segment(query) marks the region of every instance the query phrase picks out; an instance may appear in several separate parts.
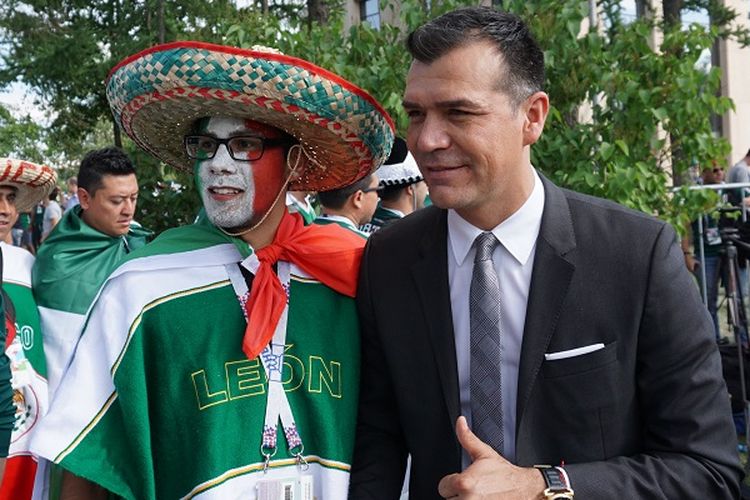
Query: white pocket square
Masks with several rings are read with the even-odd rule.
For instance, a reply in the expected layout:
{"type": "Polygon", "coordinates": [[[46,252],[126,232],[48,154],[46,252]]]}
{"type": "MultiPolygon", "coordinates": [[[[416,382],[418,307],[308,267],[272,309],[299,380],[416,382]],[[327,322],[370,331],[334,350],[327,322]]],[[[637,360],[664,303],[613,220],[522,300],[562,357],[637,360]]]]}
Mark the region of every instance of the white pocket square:
{"type": "Polygon", "coordinates": [[[544,354],[546,361],[552,361],[565,359],[579,356],[594,352],[602,349],[606,346],[602,343],[598,343],[567,350],[544,354]]]}

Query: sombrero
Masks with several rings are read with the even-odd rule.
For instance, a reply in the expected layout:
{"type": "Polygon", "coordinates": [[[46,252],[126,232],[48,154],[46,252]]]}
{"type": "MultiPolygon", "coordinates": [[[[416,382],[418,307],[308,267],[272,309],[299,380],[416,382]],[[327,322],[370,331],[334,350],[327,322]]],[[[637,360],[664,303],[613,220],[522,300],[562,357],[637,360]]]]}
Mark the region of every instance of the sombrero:
{"type": "Polygon", "coordinates": [[[11,186],[16,188],[15,206],[18,212],[25,212],[31,210],[37,203],[45,198],[54,188],[57,178],[57,174],[50,166],[36,164],[26,161],[8,158],[0,158],[0,186],[11,186]]]}
{"type": "Polygon", "coordinates": [[[192,169],[193,162],[184,153],[183,139],[198,118],[210,116],[231,116],[255,120],[279,128],[300,141],[306,153],[315,160],[292,184],[290,188],[316,191],[342,187],[372,172],[388,157],[394,135],[394,124],[386,111],[366,92],[340,77],[308,62],[267,48],[243,49],[189,41],[159,45],[126,58],[112,69],[107,81],[106,94],[116,121],[133,141],[166,163],[180,169],[192,169]]]}
{"type": "Polygon", "coordinates": [[[380,186],[406,186],[423,180],[421,173],[415,160],[407,148],[406,142],[399,137],[396,137],[390,155],[385,162],[377,171],[380,186]]]}

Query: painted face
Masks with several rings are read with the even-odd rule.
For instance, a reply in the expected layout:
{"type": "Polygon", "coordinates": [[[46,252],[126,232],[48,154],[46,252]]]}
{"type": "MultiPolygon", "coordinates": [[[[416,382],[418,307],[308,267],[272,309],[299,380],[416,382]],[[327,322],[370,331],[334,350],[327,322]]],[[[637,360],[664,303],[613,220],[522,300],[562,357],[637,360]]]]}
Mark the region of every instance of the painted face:
{"type": "Polygon", "coordinates": [[[135,212],[139,189],[136,174],[122,175],[115,175],[107,174],[102,176],[102,186],[92,193],[88,193],[84,188],[79,188],[79,194],[80,204],[83,209],[82,218],[88,225],[105,234],[115,237],[127,234],[134,216],[135,212]]]}
{"type": "Polygon", "coordinates": [[[511,200],[511,204],[520,196],[518,186],[525,179],[531,179],[528,146],[534,139],[526,131],[527,118],[524,104],[516,106],[508,94],[497,88],[498,72],[506,71],[504,64],[493,63],[500,58],[492,46],[485,42],[475,42],[454,49],[429,64],[414,60],[408,74],[403,103],[409,118],[407,143],[428,185],[432,202],[443,208],[453,208],[468,220],[473,220],[468,215],[482,212],[488,203],[495,203],[499,200],[511,200]]]}
{"type": "MultiPolygon", "coordinates": [[[[201,197],[209,220],[216,226],[233,230],[243,230],[257,224],[273,205],[279,192],[283,188],[285,179],[285,151],[283,146],[276,144],[265,144],[262,155],[259,159],[247,161],[248,154],[235,150],[233,159],[226,144],[219,144],[214,157],[206,160],[196,160],[196,172],[199,180],[201,197]]],[[[232,117],[212,117],[201,121],[199,134],[223,140],[235,137],[259,137],[265,139],[278,139],[283,137],[283,133],[279,130],[255,121],[232,117]]]]}
{"type": "Polygon", "coordinates": [[[0,186],[0,241],[4,241],[16,222],[18,214],[15,204],[16,192],[16,188],[9,186],[0,186]]]}

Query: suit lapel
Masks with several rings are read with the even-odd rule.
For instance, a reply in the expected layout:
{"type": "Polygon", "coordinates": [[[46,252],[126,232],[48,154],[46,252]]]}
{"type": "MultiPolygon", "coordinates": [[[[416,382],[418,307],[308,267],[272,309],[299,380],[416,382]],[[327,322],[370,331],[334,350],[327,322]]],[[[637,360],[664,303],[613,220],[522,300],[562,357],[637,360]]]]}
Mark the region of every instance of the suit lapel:
{"type": "Polygon", "coordinates": [[[575,249],[575,239],[569,207],[563,191],[541,176],[545,190],[545,204],[539,236],[537,240],[535,258],[530,287],[521,353],[518,384],[516,429],[519,430],[526,405],[557,323],[575,268],[569,253],[575,249]]]}
{"type": "Polygon", "coordinates": [[[420,258],[412,267],[412,273],[421,304],[422,311],[430,338],[447,408],[451,429],[459,415],[460,410],[457,367],[447,269],[447,211],[435,209],[434,225],[425,232],[419,248],[420,258]]]}

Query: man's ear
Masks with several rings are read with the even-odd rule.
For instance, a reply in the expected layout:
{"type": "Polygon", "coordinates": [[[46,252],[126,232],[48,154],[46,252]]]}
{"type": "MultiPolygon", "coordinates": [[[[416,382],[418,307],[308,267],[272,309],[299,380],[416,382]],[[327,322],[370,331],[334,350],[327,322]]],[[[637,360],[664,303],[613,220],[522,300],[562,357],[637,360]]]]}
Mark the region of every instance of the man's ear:
{"type": "Polygon", "coordinates": [[[365,194],[362,190],[358,190],[350,196],[351,203],[354,208],[358,210],[362,208],[363,204],[363,198],[365,194]]]}
{"type": "Polygon", "coordinates": [[[79,199],[79,203],[83,210],[89,209],[91,202],[91,196],[85,188],[79,187],[77,190],[78,197],[79,199]]]}
{"type": "Polygon", "coordinates": [[[529,145],[533,144],[538,140],[542,133],[549,110],[549,98],[546,93],[539,91],[528,97],[521,107],[525,115],[523,130],[523,145],[529,145]]]}

